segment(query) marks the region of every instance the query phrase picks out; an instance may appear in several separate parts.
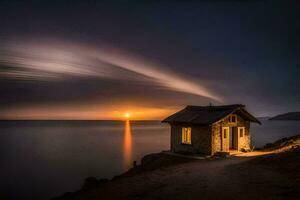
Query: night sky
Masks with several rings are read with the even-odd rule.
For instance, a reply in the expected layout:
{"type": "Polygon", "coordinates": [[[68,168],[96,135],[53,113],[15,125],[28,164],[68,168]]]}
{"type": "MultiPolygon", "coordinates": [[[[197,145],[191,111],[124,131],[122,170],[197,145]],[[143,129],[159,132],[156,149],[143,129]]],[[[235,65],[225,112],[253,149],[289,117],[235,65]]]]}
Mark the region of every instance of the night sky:
{"type": "Polygon", "coordinates": [[[0,2],[0,118],[5,119],[122,119],[125,112],[130,112],[133,119],[161,119],[188,104],[197,105],[215,105],[241,103],[246,105],[249,111],[258,116],[270,116],[284,112],[300,110],[300,22],[299,2],[295,1],[145,1],[104,1],[100,2],[90,1],[73,1],[25,2],[9,0],[0,2]]]}

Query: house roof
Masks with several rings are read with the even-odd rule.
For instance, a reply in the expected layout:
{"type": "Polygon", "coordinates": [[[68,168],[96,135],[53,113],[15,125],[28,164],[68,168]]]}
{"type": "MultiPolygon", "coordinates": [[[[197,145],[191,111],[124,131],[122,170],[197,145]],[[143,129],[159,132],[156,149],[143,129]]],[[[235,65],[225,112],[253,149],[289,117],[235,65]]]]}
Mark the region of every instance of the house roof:
{"type": "Polygon", "coordinates": [[[185,108],[163,120],[162,122],[173,123],[187,123],[203,125],[208,125],[216,122],[222,119],[230,114],[234,113],[238,114],[246,120],[257,123],[261,124],[262,123],[247,111],[245,109],[245,105],[239,104],[232,104],[234,105],[212,106],[195,106],[189,105],[185,107],[185,108]]]}

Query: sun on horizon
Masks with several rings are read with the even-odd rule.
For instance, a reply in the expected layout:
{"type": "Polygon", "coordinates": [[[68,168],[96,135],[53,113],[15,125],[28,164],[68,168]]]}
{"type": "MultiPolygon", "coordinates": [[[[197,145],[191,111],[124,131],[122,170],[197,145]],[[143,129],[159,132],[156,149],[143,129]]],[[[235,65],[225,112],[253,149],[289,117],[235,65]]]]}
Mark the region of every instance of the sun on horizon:
{"type": "Polygon", "coordinates": [[[131,117],[131,113],[130,112],[126,112],[124,115],[126,119],[129,119],[131,117]]]}

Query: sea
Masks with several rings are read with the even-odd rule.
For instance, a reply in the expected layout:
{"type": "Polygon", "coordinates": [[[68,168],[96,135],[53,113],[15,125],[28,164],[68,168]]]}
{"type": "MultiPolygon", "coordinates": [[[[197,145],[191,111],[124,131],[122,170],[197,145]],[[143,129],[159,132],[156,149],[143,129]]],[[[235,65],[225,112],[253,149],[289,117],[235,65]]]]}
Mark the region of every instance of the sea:
{"type": "MultiPolygon", "coordinates": [[[[30,200],[48,200],[67,192],[75,191],[81,187],[85,179],[91,176],[99,178],[111,178],[127,170],[132,166],[134,161],[140,163],[142,157],[147,154],[160,152],[164,150],[169,150],[170,144],[170,128],[168,124],[163,124],[159,121],[53,121],[0,121],[0,200],[17,200],[21,199],[30,200]]],[[[261,118],[262,125],[255,124],[251,124],[251,130],[253,145],[256,147],[262,147],[267,143],[272,142],[278,139],[295,135],[300,134],[300,121],[270,121],[265,118],[261,118]]]]}

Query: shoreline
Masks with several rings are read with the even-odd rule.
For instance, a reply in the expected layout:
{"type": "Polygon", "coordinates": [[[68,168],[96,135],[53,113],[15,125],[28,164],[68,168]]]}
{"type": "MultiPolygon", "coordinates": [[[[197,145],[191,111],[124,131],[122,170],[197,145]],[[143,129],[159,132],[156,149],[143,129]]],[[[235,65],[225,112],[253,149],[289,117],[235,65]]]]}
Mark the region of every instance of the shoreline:
{"type": "MultiPolygon", "coordinates": [[[[299,177],[300,157],[300,135],[288,138],[284,138],[269,144],[266,148],[262,150],[235,155],[228,158],[214,157],[198,160],[182,157],[178,157],[161,153],[151,154],[144,156],[140,164],[119,175],[115,176],[111,179],[97,179],[93,177],[87,178],[83,186],[80,190],[73,192],[69,192],[59,197],[53,198],[53,200],[86,199],[146,199],[151,197],[151,199],[180,199],[177,191],[184,190],[184,194],[188,195],[190,200],[198,197],[200,189],[193,185],[203,183],[201,191],[205,193],[204,199],[216,198],[215,187],[221,185],[226,180],[231,186],[222,186],[228,189],[227,194],[229,199],[235,190],[239,190],[243,191],[242,185],[247,185],[243,187],[264,186],[266,189],[265,193],[271,195],[275,185],[281,185],[278,190],[284,193],[288,190],[293,190],[296,196],[300,195],[294,188],[300,186],[299,181],[296,177],[294,184],[289,183],[289,178],[293,176],[299,177]],[[257,174],[250,170],[249,167],[256,169],[257,174]],[[279,164],[284,161],[288,163],[282,166],[279,164]],[[161,195],[156,196],[151,192],[155,192],[161,195]],[[244,181],[242,176],[249,176],[244,181]],[[238,172],[233,173],[233,169],[238,172]],[[162,187],[166,189],[156,189],[162,187]],[[187,194],[185,190],[190,191],[187,194]],[[210,169],[215,169],[215,172],[210,169]],[[254,181],[258,178],[260,180],[254,181]]],[[[256,198],[256,195],[245,193],[243,200],[256,198]]]]}

